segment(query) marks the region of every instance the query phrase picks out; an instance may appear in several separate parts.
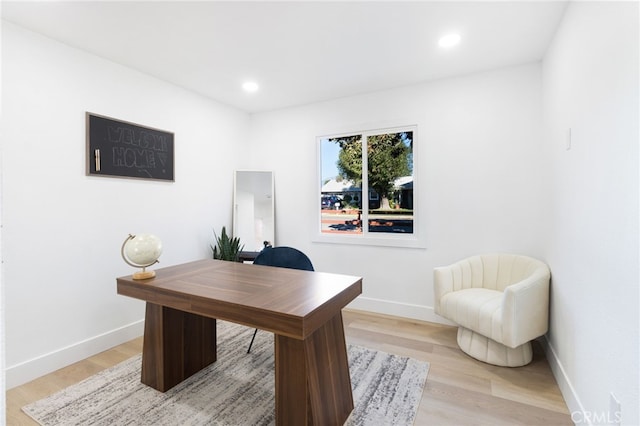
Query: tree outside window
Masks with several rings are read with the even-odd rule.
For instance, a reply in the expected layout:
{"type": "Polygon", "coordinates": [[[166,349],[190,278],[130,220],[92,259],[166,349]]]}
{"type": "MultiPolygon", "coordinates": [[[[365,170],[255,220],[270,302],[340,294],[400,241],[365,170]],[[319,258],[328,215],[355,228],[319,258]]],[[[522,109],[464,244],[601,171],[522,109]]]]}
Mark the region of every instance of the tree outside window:
{"type": "Polygon", "coordinates": [[[321,233],[361,234],[374,233],[412,234],[414,226],[413,203],[413,158],[414,128],[380,132],[367,132],[330,137],[320,138],[320,145],[322,169],[321,210],[321,233]]]}

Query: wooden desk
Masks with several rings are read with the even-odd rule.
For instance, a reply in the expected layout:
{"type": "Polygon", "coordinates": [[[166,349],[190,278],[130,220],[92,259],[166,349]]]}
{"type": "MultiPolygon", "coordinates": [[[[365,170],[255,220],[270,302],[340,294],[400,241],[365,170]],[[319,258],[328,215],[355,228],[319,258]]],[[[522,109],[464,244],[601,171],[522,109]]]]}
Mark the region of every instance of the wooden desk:
{"type": "Polygon", "coordinates": [[[164,392],[216,360],[216,319],[222,319],[273,332],[275,336],[275,380],[276,424],[281,425],[342,425],[353,409],[353,403],[341,309],[362,292],[362,278],[356,277],[207,259],[156,270],[156,278],[136,281],[130,276],[117,278],[117,294],[146,300],[146,307],[141,382],[164,392]]]}

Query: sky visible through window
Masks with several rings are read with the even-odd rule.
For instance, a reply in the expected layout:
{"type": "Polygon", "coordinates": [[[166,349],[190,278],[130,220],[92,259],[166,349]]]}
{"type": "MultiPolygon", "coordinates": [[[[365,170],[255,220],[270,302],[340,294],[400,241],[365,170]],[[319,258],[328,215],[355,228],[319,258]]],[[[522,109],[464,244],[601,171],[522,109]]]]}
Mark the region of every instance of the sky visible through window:
{"type": "Polygon", "coordinates": [[[332,142],[328,139],[321,139],[321,169],[322,167],[321,176],[322,183],[323,183],[330,179],[336,178],[338,175],[337,164],[336,166],[340,150],[339,144],[332,142]]]}

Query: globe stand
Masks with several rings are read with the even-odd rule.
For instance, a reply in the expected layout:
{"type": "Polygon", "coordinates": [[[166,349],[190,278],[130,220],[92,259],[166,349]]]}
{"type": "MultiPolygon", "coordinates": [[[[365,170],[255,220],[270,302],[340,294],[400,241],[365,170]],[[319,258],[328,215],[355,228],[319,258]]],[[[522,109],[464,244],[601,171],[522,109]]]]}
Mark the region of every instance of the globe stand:
{"type": "Polygon", "coordinates": [[[140,280],[149,279],[155,277],[156,275],[155,271],[151,270],[150,271],[146,271],[145,267],[143,267],[142,271],[140,271],[133,273],[132,278],[135,280],[140,280]]]}
{"type": "Polygon", "coordinates": [[[121,249],[121,255],[124,261],[129,265],[135,268],[142,268],[142,271],[140,271],[133,273],[132,278],[135,280],[144,280],[156,277],[155,271],[151,270],[147,271],[146,268],[154,264],[159,262],[157,259],[146,264],[138,264],[134,263],[128,259],[125,253],[125,248],[129,242],[135,238],[135,235],[130,234],[123,243],[121,249]]]}

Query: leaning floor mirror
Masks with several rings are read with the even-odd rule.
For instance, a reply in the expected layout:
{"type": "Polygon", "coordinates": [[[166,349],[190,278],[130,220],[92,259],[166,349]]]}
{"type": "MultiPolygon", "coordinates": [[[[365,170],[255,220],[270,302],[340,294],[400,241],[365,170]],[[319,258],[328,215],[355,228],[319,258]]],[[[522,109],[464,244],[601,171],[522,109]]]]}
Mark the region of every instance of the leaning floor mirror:
{"type": "Polygon", "coordinates": [[[274,189],[273,173],[268,171],[235,170],[234,185],[233,236],[240,238],[240,243],[244,245],[244,251],[255,252],[262,250],[265,241],[275,246],[274,189]]]}

